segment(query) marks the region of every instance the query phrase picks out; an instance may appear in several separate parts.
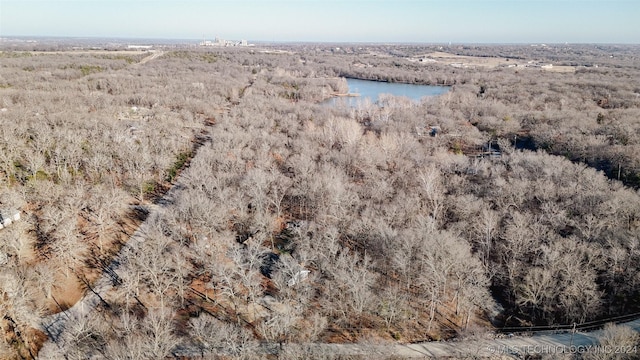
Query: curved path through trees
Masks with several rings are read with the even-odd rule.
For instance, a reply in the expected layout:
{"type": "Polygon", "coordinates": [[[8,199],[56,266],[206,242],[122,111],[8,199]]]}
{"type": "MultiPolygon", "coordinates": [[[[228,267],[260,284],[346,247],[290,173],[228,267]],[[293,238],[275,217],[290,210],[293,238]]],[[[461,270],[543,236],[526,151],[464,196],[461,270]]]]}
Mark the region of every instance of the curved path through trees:
{"type": "MultiPolygon", "coordinates": [[[[477,356],[481,357],[504,356],[512,356],[518,358],[528,355],[535,355],[569,353],[574,354],[589,351],[603,351],[615,350],[606,348],[600,349],[596,348],[599,338],[604,330],[600,329],[588,332],[569,332],[545,334],[541,333],[530,336],[506,336],[502,338],[488,339],[479,339],[445,342],[434,342],[395,346],[393,354],[408,357],[468,357],[477,356]]],[[[637,332],[640,332],[640,318],[623,324],[632,328],[637,332]]]]}
{"type": "MultiPolygon", "coordinates": [[[[48,337],[50,341],[46,342],[41,350],[41,354],[46,354],[48,346],[57,346],[59,340],[69,321],[77,321],[89,315],[101,302],[107,307],[111,306],[102,297],[119,284],[120,280],[116,272],[128,252],[127,250],[135,241],[144,241],[147,224],[145,220],[130,237],[110,263],[102,271],[102,275],[92,284],[86,283],[87,289],[85,295],[70,308],[43,318],[40,323],[40,328],[48,337]]],[[[134,206],[134,210],[147,214],[146,219],[152,218],[158,213],[164,211],[167,206],[172,203],[171,199],[176,197],[175,193],[180,190],[180,175],[170,189],[159,199],[153,204],[146,204],[142,206],[134,206]]],[[[194,138],[193,156],[197,155],[198,148],[211,140],[210,134],[196,134],[194,138]]],[[[153,53],[140,61],[137,65],[146,63],[163,55],[163,51],[153,51],[153,53]]],[[[206,120],[204,127],[208,128],[214,124],[206,120]]],[[[244,88],[244,90],[253,85],[253,78],[244,88]]]]}
{"type": "MultiPolygon", "coordinates": [[[[282,354],[286,356],[292,354],[317,357],[356,356],[369,357],[374,356],[408,358],[524,358],[531,356],[570,354],[576,354],[590,352],[597,352],[601,354],[626,353],[635,357],[640,351],[640,347],[606,346],[598,346],[599,338],[605,330],[599,329],[587,332],[573,331],[568,332],[513,336],[505,336],[498,338],[475,338],[442,342],[429,342],[410,344],[365,342],[356,344],[329,344],[325,343],[289,344],[265,343],[257,350],[265,354],[282,354]]],[[[209,355],[234,355],[233,351],[221,348],[209,349],[203,349],[192,346],[177,346],[172,353],[176,357],[205,358],[209,355]]],[[[640,319],[622,323],[640,333],[640,319]]]]}
{"type": "MultiPolygon", "coordinates": [[[[94,284],[85,284],[88,289],[85,296],[68,309],[49,316],[42,319],[40,328],[55,344],[64,330],[68,321],[72,321],[80,319],[86,316],[96,308],[101,302],[108,306],[102,296],[118,284],[119,280],[115,271],[121,263],[123,256],[127,253],[126,248],[130,246],[131,241],[138,241],[144,239],[145,227],[145,221],[140,226],[129,239],[127,243],[123,245],[118,254],[103,271],[102,275],[94,284]]],[[[148,214],[147,218],[155,212],[162,211],[168,202],[166,200],[173,196],[178,183],[176,182],[168,192],[158,201],[158,205],[154,204],[148,204],[144,206],[137,206],[134,210],[140,211],[148,214]]],[[[137,65],[143,65],[164,55],[164,52],[160,50],[151,50],[151,54],[142,59],[137,65]]],[[[42,348],[41,352],[46,352],[47,346],[51,346],[51,341],[42,348]]]]}
{"type": "MultiPolygon", "coordinates": [[[[135,241],[144,241],[146,226],[144,221],[129,239],[127,243],[123,245],[118,254],[103,271],[102,276],[93,284],[86,284],[88,289],[84,297],[82,298],[71,307],[65,310],[42,319],[41,324],[41,330],[45,332],[51,341],[56,342],[64,330],[68,321],[74,321],[86,316],[96,308],[101,303],[109,306],[102,297],[119,283],[119,279],[115,271],[119,266],[127,253],[126,249],[135,241]]],[[[142,206],[135,206],[136,210],[144,212],[149,212],[147,218],[158,212],[163,210],[167,202],[160,200],[157,205],[154,204],[142,206]]],[[[166,199],[175,192],[176,186],[174,185],[162,199],[166,199]]]]}

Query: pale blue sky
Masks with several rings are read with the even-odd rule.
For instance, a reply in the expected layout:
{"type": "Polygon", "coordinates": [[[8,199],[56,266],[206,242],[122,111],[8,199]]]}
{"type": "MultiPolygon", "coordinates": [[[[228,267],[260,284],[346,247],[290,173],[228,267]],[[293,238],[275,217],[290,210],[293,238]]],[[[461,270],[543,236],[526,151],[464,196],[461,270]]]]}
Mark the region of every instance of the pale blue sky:
{"type": "Polygon", "coordinates": [[[0,0],[0,36],[46,36],[160,38],[201,39],[203,35],[210,39],[216,36],[227,39],[245,39],[257,41],[325,41],[348,42],[503,43],[640,43],[640,0],[358,0],[235,0],[83,0],[0,0]]]}

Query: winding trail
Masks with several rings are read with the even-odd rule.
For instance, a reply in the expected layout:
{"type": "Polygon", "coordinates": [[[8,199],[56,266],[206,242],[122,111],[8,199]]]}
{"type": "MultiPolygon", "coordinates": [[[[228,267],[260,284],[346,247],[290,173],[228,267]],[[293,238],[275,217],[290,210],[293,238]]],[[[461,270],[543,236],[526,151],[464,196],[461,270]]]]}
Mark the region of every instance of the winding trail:
{"type": "MultiPolygon", "coordinates": [[[[446,342],[434,342],[415,344],[411,344],[404,346],[395,346],[394,354],[404,357],[469,357],[474,356],[485,357],[508,356],[516,358],[523,358],[527,356],[549,354],[569,353],[573,354],[586,352],[588,350],[610,350],[594,348],[598,343],[598,337],[602,335],[604,330],[596,330],[589,332],[568,332],[552,334],[542,334],[530,336],[519,336],[490,339],[467,340],[446,342]]],[[[623,324],[632,328],[637,332],[640,332],[640,318],[623,324]]],[[[620,349],[637,354],[638,349],[620,349]]]]}
{"type": "MultiPolygon", "coordinates": [[[[92,284],[87,284],[88,289],[83,297],[72,306],[64,311],[43,318],[40,322],[40,329],[47,335],[49,339],[40,350],[40,355],[46,358],[50,358],[48,354],[50,347],[59,346],[58,342],[68,323],[87,317],[101,303],[110,306],[102,297],[119,284],[120,280],[116,272],[130,249],[139,241],[144,241],[148,223],[145,219],[130,237],[110,263],[102,272],[101,276],[92,284]]],[[[136,210],[147,213],[146,219],[151,219],[162,212],[172,203],[171,199],[175,198],[176,194],[182,188],[180,174],[169,190],[159,199],[155,203],[142,206],[135,206],[136,210]]],[[[206,136],[195,134],[194,140],[193,157],[197,156],[197,150],[202,146],[211,141],[211,135],[209,131],[213,123],[205,121],[206,136]]],[[[162,51],[155,51],[152,55],[146,57],[136,65],[143,64],[158,58],[164,54],[162,51]]],[[[244,91],[253,85],[253,79],[244,87],[244,91]]]]}
{"type": "MultiPolygon", "coordinates": [[[[108,305],[103,298],[103,295],[107,293],[119,283],[119,279],[116,272],[132,243],[144,240],[146,228],[146,221],[144,221],[130,237],[110,263],[103,271],[101,276],[97,281],[92,284],[87,284],[88,289],[84,296],[71,307],[64,311],[43,318],[40,323],[40,329],[48,336],[49,340],[40,351],[40,354],[46,354],[49,346],[55,346],[60,338],[69,321],[76,321],[87,316],[101,303],[108,305]]],[[[137,206],[136,210],[148,213],[147,219],[159,212],[164,210],[167,205],[179,186],[177,180],[173,185],[156,204],[146,204],[143,206],[137,206]]],[[[147,56],[140,61],[135,66],[143,65],[164,55],[164,52],[160,50],[150,50],[151,54],[147,56]]]]}
{"type": "MultiPolygon", "coordinates": [[[[116,286],[119,281],[115,271],[117,270],[127,253],[127,249],[132,247],[133,242],[144,241],[147,223],[145,220],[123,246],[118,254],[111,262],[108,267],[104,269],[102,275],[94,284],[90,285],[85,295],[71,307],[64,311],[49,316],[42,319],[40,328],[54,343],[58,341],[68,322],[80,319],[86,316],[90,313],[101,303],[106,303],[103,296],[116,286]]],[[[175,184],[158,203],[158,205],[153,204],[137,207],[137,209],[148,213],[147,219],[159,212],[163,211],[168,202],[163,200],[169,199],[174,193],[177,187],[175,184]]],[[[47,350],[45,345],[41,351],[47,350]]]]}
{"type": "MultiPolygon", "coordinates": [[[[543,334],[528,336],[505,336],[501,338],[485,338],[439,342],[428,342],[412,344],[386,343],[338,344],[317,343],[297,344],[290,344],[262,343],[258,350],[263,354],[296,353],[302,353],[309,356],[318,357],[329,355],[334,356],[386,356],[400,358],[505,358],[521,359],[532,356],[570,354],[584,353],[588,351],[609,354],[616,353],[625,353],[638,357],[639,347],[608,346],[604,347],[598,347],[598,337],[602,335],[603,329],[587,332],[570,332],[543,334]]],[[[231,355],[233,351],[220,348],[205,350],[191,346],[177,346],[172,353],[176,357],[202,358],[208,355],[231,355]]],[[[630,327],[640,333],[640,319],[621,324],[630,327]]]]}

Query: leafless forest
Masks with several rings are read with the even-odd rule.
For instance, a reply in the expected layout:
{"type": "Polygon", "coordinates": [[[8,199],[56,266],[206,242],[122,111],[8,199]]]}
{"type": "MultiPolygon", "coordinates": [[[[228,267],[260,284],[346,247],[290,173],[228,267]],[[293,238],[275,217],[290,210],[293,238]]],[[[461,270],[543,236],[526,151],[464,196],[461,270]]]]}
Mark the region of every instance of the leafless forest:
{"type": "Polygon", "coordinates": [[[307,358],[304,353],[266,353],[262,345],[289,343],[413,342],[461,338],[501,327],[580,323],[640,312],[640,47],[582,45],[445,47],[302,44],[238,49],[164,48],[146,52],[14,47],[0,52],[0,210],[21,212],[21,219],[0,231],[1,358],[160,359],[189,348],[191,358],[307,358]],[[323,100],[348,91],[345,77],[395,82],[451,86],[448,93],[419,101],[385,95],[377,105],[366,101],[357,107],[323,105],[323,100]],[[102,275],[112,277],[114,286],[89,315],[69,320],[60,334],[52,338],[43,326],[44,318],[72,307],[102,275]],[[491,66],[435,61],[429,54],[439,52],[496,62],[491,66]],[[143,241],[128,239],[144,221],[143,241]],[[549,71],[538,64],[550,64],[564,71],[549,71]],[[121,260],[113,268],[111,262],[119,252],[121,260]]]}

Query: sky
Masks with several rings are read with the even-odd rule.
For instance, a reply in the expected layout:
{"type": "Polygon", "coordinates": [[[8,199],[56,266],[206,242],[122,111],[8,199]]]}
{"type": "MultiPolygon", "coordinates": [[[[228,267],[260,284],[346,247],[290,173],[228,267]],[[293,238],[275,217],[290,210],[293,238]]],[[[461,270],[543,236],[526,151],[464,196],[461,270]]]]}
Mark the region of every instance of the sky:
{"type": "Polygon", "coordinates": [[[217,36],[224,39],[276,42],[302,41],[317,42],[480,43],[640,43],[640,0],[355,0],[96,0],[0,0],[0,37],[29,36],[188,39],[212,39],[217,36]]]}

